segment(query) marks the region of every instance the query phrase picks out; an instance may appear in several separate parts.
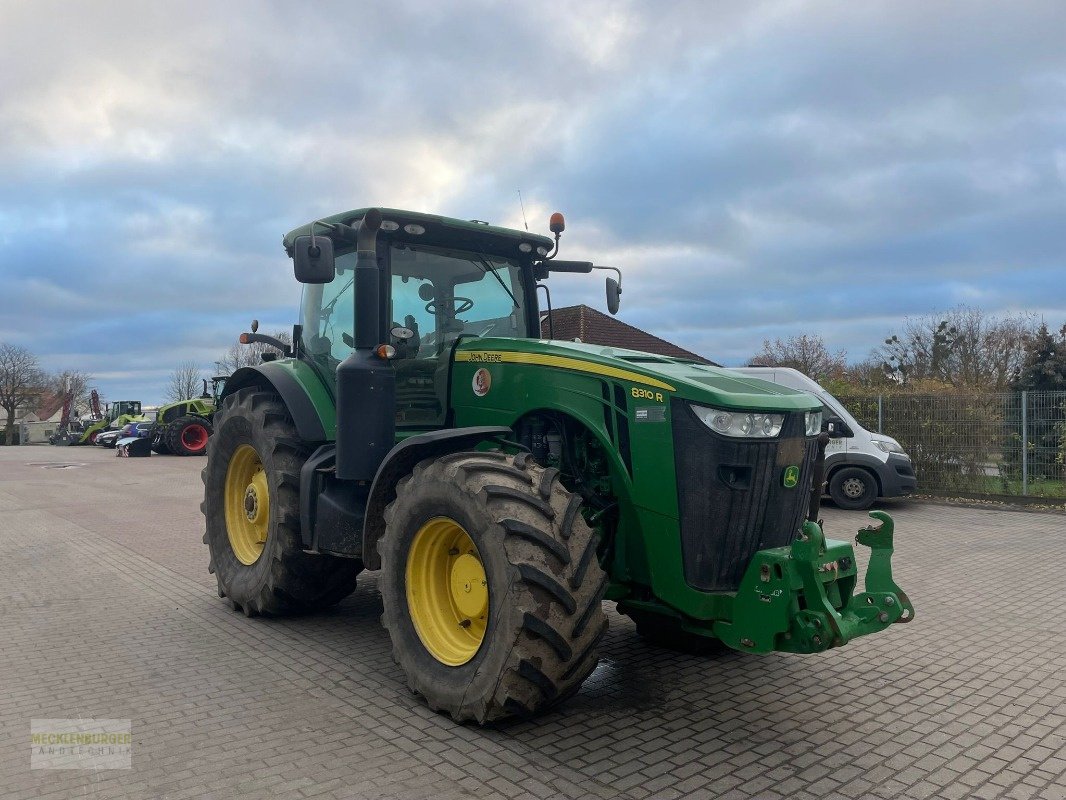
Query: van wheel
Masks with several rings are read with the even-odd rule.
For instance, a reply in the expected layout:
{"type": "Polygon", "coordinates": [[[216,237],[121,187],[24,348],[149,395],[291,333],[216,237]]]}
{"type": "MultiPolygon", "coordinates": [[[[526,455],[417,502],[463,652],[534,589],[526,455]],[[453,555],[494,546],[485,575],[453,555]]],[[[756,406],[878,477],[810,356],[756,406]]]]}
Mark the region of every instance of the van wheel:
{"type": "Polygon", "coordinates": [[[877,497],[878,491],[875,477],[862,468],[854,467],[845,467],[834,473],[830,481],[829,494],[836,505],[842,509],[851,510],[863,510],[869,508],[877,497]]]}

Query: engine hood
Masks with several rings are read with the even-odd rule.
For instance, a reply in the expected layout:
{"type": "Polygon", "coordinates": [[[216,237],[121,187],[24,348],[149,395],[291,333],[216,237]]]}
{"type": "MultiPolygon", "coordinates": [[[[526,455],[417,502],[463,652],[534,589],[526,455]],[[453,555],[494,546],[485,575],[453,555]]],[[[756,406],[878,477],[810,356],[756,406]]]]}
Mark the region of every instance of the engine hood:
{"type": "Polygon", "coordinates": [[[486,337],[465,340],[456,348],[455,360],[468,362],[533,364],[596,374],[662,393],[665,400],[672,396],[693,402],[727,409],[783,412],[821,409],[821,403],[810,394],[713,366],[632,350],[573,342],[486,337]]]}

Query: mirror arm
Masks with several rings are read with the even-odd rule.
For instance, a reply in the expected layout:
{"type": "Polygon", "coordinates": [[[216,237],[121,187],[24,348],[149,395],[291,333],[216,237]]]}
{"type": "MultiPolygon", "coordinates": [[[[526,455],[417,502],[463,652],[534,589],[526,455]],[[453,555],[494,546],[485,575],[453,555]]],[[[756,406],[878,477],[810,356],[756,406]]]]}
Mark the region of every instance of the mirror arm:
{"type": "MultiPolygon", "coordinates": [[[[548,285],[541,283],[537,283],[535,288],[544,290],[546,296],[547,306],[547,316],[549,332],[549,339],[554,340],[554,331],[552,313],[552,307],[550,291],[548,285]]],[[[540,322],[539,318],[537,322],[538,328],[538,334],[542,336],[542,332],[540,328],[540,322]]]]}
{"type": "Polygon", "coordinates": [[[620,269],[614,267],[602,266],[593,266],[593,269],[604,270],[609,270],[614,271],[617,276],[617,281],[619,289],[619,293],[621,293],[622,285],[622,274],[620,269]]]}
{"type": "Polygon", "coordinates": [[[279,349],[286,357],[291,357],[293,353],[290,346],[281,340],[269,335],[256,333],[241,333],[239,340],[241,344],[264,343],[279,349]]]}

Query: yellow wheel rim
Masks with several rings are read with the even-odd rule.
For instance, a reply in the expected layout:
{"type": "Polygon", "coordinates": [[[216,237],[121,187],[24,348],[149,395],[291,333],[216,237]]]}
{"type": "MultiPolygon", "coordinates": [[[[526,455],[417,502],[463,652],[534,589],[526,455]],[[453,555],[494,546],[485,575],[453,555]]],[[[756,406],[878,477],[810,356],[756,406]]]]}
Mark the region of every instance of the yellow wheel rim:
{"type": "Polygon", "coordinates": [[[250,445],[240,445],[233,454],[229,463],[225,485],[225,511],[227,531],[233,553],[242,564],[249,565],[254,564],[263,552],[268,535],[270,506],[269,491],[266,474],[258,454],[250,445]]]}
{"type": "Polygon", "coordinates": [[[416,631],[425,648],[441,663],[451,666],[459,666],[473,659],[484,640],[489,610],[489,593],[486,575],[478,549],[469,535],[457,522],[445,517],[437,517],[426,522],[416,533],[408,553],[405,576],[408,607],[416,631]]]}

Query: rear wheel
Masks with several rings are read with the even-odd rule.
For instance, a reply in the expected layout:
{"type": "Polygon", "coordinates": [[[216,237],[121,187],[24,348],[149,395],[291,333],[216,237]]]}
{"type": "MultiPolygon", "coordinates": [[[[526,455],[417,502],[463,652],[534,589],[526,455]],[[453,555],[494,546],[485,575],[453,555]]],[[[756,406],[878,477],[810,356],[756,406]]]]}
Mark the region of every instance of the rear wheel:
{"type": "Polygon", "coordinates": [[[842,509],[851,510],[863,510],[869,508],[876,499],[878,492],[876,481],[873,475],[861,468],[855,467],[844,467],[833,474],[829,484],[829,494],[836,505],[842,509]]]}
{"type": "Polygon", "coordinates": [[[207,521],[204,539],[210,550],[209,571],[216,575],[220,597],[228,597],[236,608],[250,616],[258,614],[274,615],[312,611],[337,603],[353,591],[362,563],[357,560],[304,553],[299,530],[299,474],[309,452],[300,439],[284,403],[274,393],[247,388],[227,397],[222,408],[215,416],[215,433],[211,437],[207,464],[201,473],[206,488],[201,508],[207,521]]]}
{"type": "Polygon", "coordinates": [[[166,429],[164,442],[169,451],[178,455],[187,456],[202,455],[206,454],[209,438],[212,432],[212,425],[205,418],[194,416],[183,416],[168,425],[166,429]]]}
{"type": "Polygon", "coordinates": [[[394,657],[404,671],[410,688],[423,696],[432,709],[449,713],[456,721],[488,722],[514,715],[528,716],[575,693],[598,663],[598,645],[608,625],[601,603],[608,580],[597,560],[595,536],[580,514],[581,498],[568,492],[558,481],[558,470],[538,467],[528,456],[467,452],[421,462],[397,487],[397,499],[385,510],[386,532],[381,542],[383,622],[392,640],[394,657]]]}

